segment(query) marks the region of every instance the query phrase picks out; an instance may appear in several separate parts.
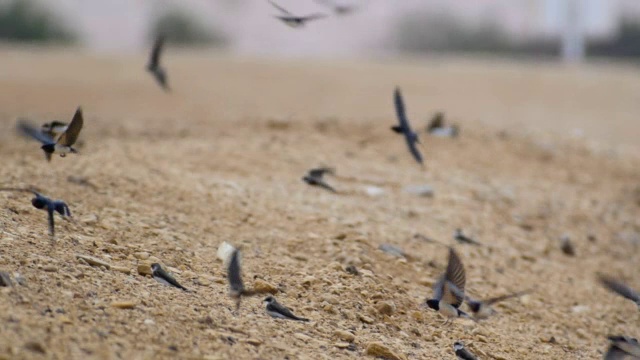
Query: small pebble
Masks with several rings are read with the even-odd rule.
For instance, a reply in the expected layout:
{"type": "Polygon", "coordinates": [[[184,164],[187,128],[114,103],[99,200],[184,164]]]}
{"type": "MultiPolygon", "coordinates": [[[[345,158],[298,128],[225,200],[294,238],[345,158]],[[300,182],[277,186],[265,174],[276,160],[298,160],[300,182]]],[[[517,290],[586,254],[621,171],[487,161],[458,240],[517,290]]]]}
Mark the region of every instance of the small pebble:
{"type": "Polygon", "coordinates": [[[405,356],[397,354],[384,345],[378,342],[372,342],[367,344],[366,351],[365,350],[366,355],[383,358],[389,360],[406,360],[405,356]]]}
{"type": "Polygon", "coordinates": [[[115,301],[111,303],[111,307],[122,309],[134,309],[137,304],[136,302],[132,301],[115,301]]]}

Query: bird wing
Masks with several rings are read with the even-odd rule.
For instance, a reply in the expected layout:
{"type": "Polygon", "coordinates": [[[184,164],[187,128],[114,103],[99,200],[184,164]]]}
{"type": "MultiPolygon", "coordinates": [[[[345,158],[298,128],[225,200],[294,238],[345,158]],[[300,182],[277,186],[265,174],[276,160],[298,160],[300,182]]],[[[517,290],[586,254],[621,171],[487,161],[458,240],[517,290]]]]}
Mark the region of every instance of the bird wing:
{"type": "Polygon", "coordinates": [[[300,20],[305,21],[309,21],[316,20],[324,18],[328,17],[327,16],[326,14],[319,13],[315,13],[313,14],[308,15],[301,17],[300,16],[300,20]]]}
{"type": "Polygon", "coordinates": [[[324,174],[329,174],[333,175],[336,171],[332,168],[324,167],[320,168],[317,168],[309,170],[309,176],[320,179],[321,178],[322,178],[324,174]]]}
{"type": "Polygon", "coordinates": [[[632,301],[636,302],[640,302],[640,295],[635,291],[626,285],[619,281],[605,275],[599,275],[599,279],[603,286],[604,286],[609,290],[618,294],[632,301]]]}
{"type": "Polygon", "coordinates": [[[443,294],[441,300],[457,308],[463,303],[464,299],[464,291],[460,289],[451,282],[445,281],[443,285],[443,294]]]}
{"type": "Polygon", "coordinates": [[[231,291],[240,295],[244,292],[244,287],[241,274],[240,259],[240,253],[238,249],[235,249],[231,255],[231,259],[229,263],[227,271],[227,275],[231,291]]]}
{"type": "Polygon", "coordinates": [[[51,236],[54,236],[55,235],[54,224],[54,211],[53,207],[49,206],[47,208],[48,216],[49,232],[51,236]]]}
{"type": "Polygon", "coordinates": [[[164,35],[158,35],[154,43],[149,60],[148,67],[148,68],[153,69],[155,69],[159,67],[161,53],[164,45],[165,39],[164,35]]]}
{"type": "Polygon", "coordinates": [[[464,298],[465,285],[466,281],[465,269],[457,253],[453,248],[449,248],[449,256],[448,263],[444,278],[445,278],[445,286],[447,285],[446,282],[452,283],[449,285],[453,285],[457,291],[461,292],[464,298]]]}
{"type": "Polygon", "coordinates": [[[81,107],[78,107],[74,115],[72,120],[68,126],[66,131],[62,134],[58,140],[59,144],[67,146],[72,146],[76,141],[83,126],[83,116],[81,107]]]}
{"type": "Polygon", "coordinates": [[[397,86],[394,92],[394,101],[397,117],[401,128],[403,132],[410,132],[410,128],[406,114],[404,102],[402,96],[400,89],[397,86]]]}
{"type": "Polygon", "coordinates": [[[161,267],[160,266],[157,270],[159,276],[173,286],[184,290],[188,290],[187,289],[177,282],[177,280],[161,267]]]}
{"type": "Polygon", "coordinates": [[[274,7],[280,11],[284,14],[293,16],[293,14],[282,7],[273,2],[274,1],[268,0],[269,3],[274,7]]]}
{"type": "Polygon", "coordinates": [[[62,216],[71,216],[71,213],[67,204],[62,201],[58,200],[57,200],[53,202],[55,211],[56,211],[62,216]]]}
{"type": "Polygon", "coordinates": [[[528,293],[532,291],[530,290],[526,290],[524,291],[516,292],[509,294],[491,298],[484,301],[487,305],[491,305],[511,298],[519,297],[528,293]]]}
{"type": "Polygon", "coordinates": [[[419,164],[423,164],[423,159],[421,154],[418,148],[417,147],[417,142],[412,139],[409,135],[405,133],[405,137],[407,144],[408,147],[411,153],[414,158],[419,164]]]}
{"type": "Polygon", "coordinates": [[[443,274],[433,286],[433,299],[441,300],[443,296],[444,292],[444,285],[445,279],[443,274]]]}
{"type": "Polygon", "coordinates": [[[440,111],[434,115],[427,128],[427,131],[430,132],[435,129],[443,127],[444,123],[443,122],[443,115],[440,111]]]}
{"type": "Polygon", "coordinates": [[[334,193],[337,193],[337,191],[332,187],[324,181],[317,179],[316,182],[317,185],[325,189],[334,193]]]}
{"type": "Polygon", "coordinates": [[[27,136],[37,140],[43,144],[51,144],[55,143],[54,139],[49,136],[45,134],[39,129],[28,122],[24,119],[19,119],[17,127],[20,134],[27,136]]]}

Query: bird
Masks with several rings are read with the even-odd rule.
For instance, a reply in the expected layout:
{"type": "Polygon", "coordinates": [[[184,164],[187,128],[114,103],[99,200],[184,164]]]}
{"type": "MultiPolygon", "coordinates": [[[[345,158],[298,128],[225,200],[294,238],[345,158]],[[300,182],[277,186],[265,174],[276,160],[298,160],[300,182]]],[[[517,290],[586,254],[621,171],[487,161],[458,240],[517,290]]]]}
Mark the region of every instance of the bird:
{"type": "Polygon", "coordinates": [[[24,119],[19,119],[18,124],[18,129],[23,135],[28,136],[39,141],[43,144],[40,148],[43,150],[48,161],[51,160],[52,154],[57,153],[62,157],[65,157],[67,153],[77,153],[76,149],[72,147],[75,143],[83,126],[83,119],[82,108],[78,107],[71,121],[65,130],[59,136],[57,140],[44,133],[41,129],[38,129],[24,119]]]}
{"type": "Polygon", "coordinates": [[[306,175],[301,179],[308,184],[313,186],[317,186],[325,189],[334,193],[338,193],[335,189],[326,183],[323,178],[325,174],[329,174],[334,175],[336,171],[332,168],[323,167],[319,168],[316,168],[309,170],[307,175],[306,175]]]}
{"type": "Polygon", "coordinates": [[[465,348],[463,343],[459,341],[456,341],[453,346],[454,351],[458,359],[463,360],[477,360],[477,357],[468,350],[465,348]]]}
{"type": "Polygon", "coordinates": [[[611,342],[608,349],[604,356],[604,360],[612,360],[635,359],[640,359],[640,345],[637,339],[619,335],[617,336],[608,336],[608,340],[611,342]]]}
{"type": "Polygon", "coordinates": [[[298,317],[295,315],[286,307],[277,302],[273,296],[267,296],[263,301],[266,307],[266,313],[275,318],[278,318],[292,320],[307,322],[309,321],[309,319],[303,318],[298,317]]]}
{"type": "Polygon", "coordinates": [[[67,130],[69,124],[59,121],[55,120],[50,122],[44,123],[41,127],[41,132],[54,139],[56,139],[63,133],[67,130]]]}
{"type": "Polygon", "coordinates": [[[416,161],[421,165],[423,165],[423,161],[422,156],[416,145],[420,143],[418,136],[411,128],[408,120],[406,116],[405,107],[400,89],[397,86],[394,92],[394,102],[399,125],[392,126],[390,129],[399,134],[403,134],[410,152],[416,161]]]}
{"type": "Polygon", "coordinates": [[[454,238],[457,242],[462,244],[463,243],[475,245],[480,245],[482,244],[472,238],[463,234],[462,229],[458,228],[457,228],[454,233],[454,238]]]}
{"type": "Polygon", "coordinates": [[[337,15],[341,16],[348,15],[353,13],[357,10],[357,6],[340,4],[330,0],[316,0],[316,2],[320,4],[328,7],[337,15]]]}
{"type": "Polygon", "coordinates": [[[169,273],[165,271],[159,263],[151,263],[152,274],[153,278],[160,283],[168,286],[172,286],[188,292],[189,290],[177,282],[174,277],[172,277],[169,273]]]}
{"type": "Polygon", "coordinates": [[[512,298],[519,297],[531,292],[531,289],[523,291],[516,292],[509,294],[491,298],[484,300],[475,300],[466,295],[466,301],[473,315],[473,319],[479,320],[488,318],[496,312],[491,306],[499,302],[512,298]]]}
{"type": "Polygon", "coordinates": [[[165,41],[165,36],[161,34],[156,37],[146,69],[150,72],[158,84],[166,91],[170,91],[168,83],[167,75],[166,70],[162,67],[160,63],[160,59],[164,45],[165,41]]]}
{"type": "Polygon", "coordinates": [[[449,249],[448,264],[445,272],[436,283],[433,288],[434,293],[431,299],[426,300],[426,305],[430,308],[439,312],[446,319],[445,324],[454,318],[461,317],[469,318],[468,314],[459,309],[465,298],[464,294],[466,278],[464,267],[458,255],[451,246],[449,249]]]}
{"type": "Polygon", "coordinates": [[[627,299],[633,301],[637,306],[640,311],[640,294],[636,291],[620,281],[608,276],[602,274],[598,274],[599,280],[602,285],[610,291],[615,293],[627,299]]]}
{"type": "Polygon", "coordinates": [[[71,213],[67,204],[61,200],[53,200],[32,189],[8,188],[0,188],[0,191],[7,191],[30,192],[35,196],[31,202],[34,207],[38,209],[46,210],[48,214],[49,234],[52,238],[55,236],[54,212],[56,212],[65,217],[71,217],[71,213]]]}
{"type": "Polygon", "coordinates": [[[240,249],[234,249],[230,256],[227,269],[227,277],[229,284],[229,294],[236,302],[236,310],[239,309],[241,301],[242,296],[250,296],[254,295],[254,291],[245,289],[242,278],[241,270],[240,257],[240,249]]]}
{"type": "Polygon", "coordinates": [[[297,16],[270,0],[268,0],[269,3],[284,14],[282,15],[274,15],[274,17],[280,20],[287,25],[293,28],[300,28],[305,26],[308,21],[316,20],[327,17],[327,15],[320,13],[316,13],[304,16],[297,16]]]}
{"type": "Polygon", "coordinates": [[[444,117],[444,113],[438,111],[432,118],[427,127],[427,133],[439,137],[449,137],[454,138],[459,135],[459,129],[457,125],[445,126],[444,117]]]}

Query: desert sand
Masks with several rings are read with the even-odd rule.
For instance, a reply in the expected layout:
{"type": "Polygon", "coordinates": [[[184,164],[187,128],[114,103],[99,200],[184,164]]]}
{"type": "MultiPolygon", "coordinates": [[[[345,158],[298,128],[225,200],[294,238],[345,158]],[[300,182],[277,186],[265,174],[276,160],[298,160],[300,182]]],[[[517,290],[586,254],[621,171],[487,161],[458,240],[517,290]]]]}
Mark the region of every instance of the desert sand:
{"type": "Polygon", "coordinates": [[[640,314],[634,304],[604,290],[595,280],[598,270],[620,278],[639,290],[638,247],[640,240],[640,154],[637,141],[640,125],[640,76],[635,68],[605,64],[571,67],[549,64],[457,59],[354,61],[246,59],[204,52],[168,51],[165,62],[173,92],[165,94],[144,71],[146,54],[115,57],[70,50],[3,49],[0,70],[0,186],[36,186],[48,196],[68,202],[74,221],[57,220],[55,243],[47,235],[46,213],[31,207],[29,194],[0,192],[0,270],[22,277],[22,285],[0,288],[0,359],[329,359],[370,358],[366,349],[377,342],[402,359],[454,359],[452,344],[459,339],[481,359],[601,359],[610,333],[639,337],[640,314]],[[532,294],[497,305],[498,315],[479,323],[462,319],[444,327],[440,315],[421,306],[446,264],[447,245],[454,245],[467,269],[467,293],[480,299],[534,287],[532,294]],[[86,115],[79,154],[46,161],[37,143],[15,135],[16,118],[24,116],[35,121],[68,120],[80,104],[86,115]],[[238,312],[227,294],[226,271],[215,253],[223,241],[242,247],[245,285],[273,287],[276,298],[310,323],[276,320],[266,315],[260,297],[246,298],[238,312]],[[410,158],[403,140],[388,129],[395,121],[391,91],[401,86],[413,126],[422,133],[431,114],[440,109],[463,129],[459,139],[433,138],[423,132],[425,170],[410,158]],[[161,261],[191,293],[162,285],[138,272],[152,261],[161,261]],[[327,179],[340,193],[336,195],[300,181],[308,169],[321,165],[335,167],[338,175],[327,179]],[[457,227],[481,242],[482,246],[458,244],[451,237],[457,227]],[[406,186],[431,185],[435,194],[428,198],[407,192],[406,186]],[[560,237],[567,235],[575,246],[575,257],[560,251],[560,237]],[[381,244],[394,244],[408,255],[400,258],[378,250],[381,244]],[[90,266],[77,255],[96,257],[108,265],[90,266]],[[85,180],[85,184],[67,181],[69,176],[85,180]],[[345,271],[352,264],[360,275],[345,271]],[[416,233],[438,241],[428,243],[416,233]]]}

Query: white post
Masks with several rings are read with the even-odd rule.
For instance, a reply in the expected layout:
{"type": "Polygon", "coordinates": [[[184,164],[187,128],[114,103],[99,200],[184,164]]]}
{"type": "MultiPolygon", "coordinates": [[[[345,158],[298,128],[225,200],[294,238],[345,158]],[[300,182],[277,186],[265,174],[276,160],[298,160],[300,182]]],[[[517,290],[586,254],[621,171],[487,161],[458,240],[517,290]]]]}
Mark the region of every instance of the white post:
{"type": "Polygon", "coordinates": [[[585,57],[585,45],[584,25],[583,21],[584,17],[583,8],[583,0],[564,0],[565,4],[565,19],[562,36],[562,57],[565,62],[572,63],[578,63],[583,61],[585,57]]]}

